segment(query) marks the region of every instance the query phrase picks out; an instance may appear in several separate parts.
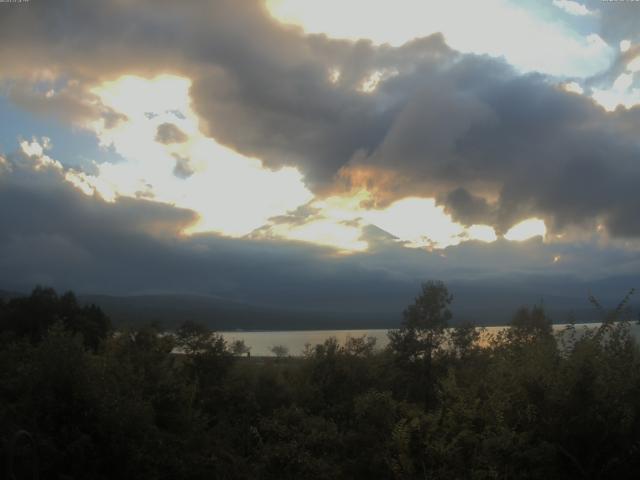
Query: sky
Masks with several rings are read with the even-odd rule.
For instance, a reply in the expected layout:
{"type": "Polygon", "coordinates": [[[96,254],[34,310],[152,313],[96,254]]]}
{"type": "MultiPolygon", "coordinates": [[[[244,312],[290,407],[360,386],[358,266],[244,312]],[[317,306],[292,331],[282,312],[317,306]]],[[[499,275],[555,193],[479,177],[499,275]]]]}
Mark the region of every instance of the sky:
{"type": "Polygon", "coordinates": [[[194,293],[253,303],[333,309],[364,309],[412,298],[420,282],[432,279],[499,290],[516,286],[536,299],[565,293],[586,298],[587,291],[622,297],[640,278],[640,2],[587,0],[448,0],[182,0],[29,0],[0,6],[0,289],[26,290],[38,283],[91,294],[194,293]]]}

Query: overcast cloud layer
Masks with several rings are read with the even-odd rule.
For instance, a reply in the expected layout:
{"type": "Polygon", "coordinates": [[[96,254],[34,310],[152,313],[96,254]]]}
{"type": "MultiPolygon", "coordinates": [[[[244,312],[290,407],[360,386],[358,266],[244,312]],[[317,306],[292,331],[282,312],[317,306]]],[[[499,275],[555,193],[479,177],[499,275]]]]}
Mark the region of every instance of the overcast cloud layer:
{"type": "MultiPolygon", "coordinates": [[[[267,287],[275,299],[298,293],[313,306],[347,292],[354,300],[376,292],[398,292],[424,278],[479,279],[538,275],[582,281],[617,277],[639,278],[640,207],[640,96],[640,5],[605,2],[555,2],[545,6],[582,38],[600,42],[611,59],[610,66],[584,77],[526,70],[500,57],[455,51],[444,35],[436,32],[394,47],[367,39],[353,41],[306,33],[302,28],[277,22],[261,1],[71,0],[56,2],[33,0],[24,5],[0,4],[0,80],[4,94],[20,108],[82,130],[98,122],[106,132],[128,121],[127,115],[105,104],[94,88],[126,74],[150,78],[167,73],[190,79],[191,107],[200,120],[200,133],[244,156],[258,159],[268,168],[294,167],[316,201],[367,189],[366,208],[381,209],[408,197],[433,198],[462,226],[491,225],[500,236],[523,219],[543,218],[548,237],[519,244],[502,240],[488,244],[473,241],[435,252],[407,249],[388,232],[349,219],[344,226],[358,225],[370,249],[350,256],[338,255],[334,250],[260,235],[234,240],[208,233],[185,235],[200,213],[160,202],[150,193],[107,201],[81,192],[66,180],[67,160],[43,161],[51,152],[6,151],[0,164],[0,284],[52,283],[92,291],[195,291],[244,299],[267,287]]],[[[179,125],[162,120],[152,139],[164,148],[180,148],[192,138],[179,125]]],[[[199,175],[196,160],[174,153],[171,173],[182,182],[199,175]]],[[[316,214],[311,203],[270,221],[259,233],[279,224],[303,223],[316,214]]]]}

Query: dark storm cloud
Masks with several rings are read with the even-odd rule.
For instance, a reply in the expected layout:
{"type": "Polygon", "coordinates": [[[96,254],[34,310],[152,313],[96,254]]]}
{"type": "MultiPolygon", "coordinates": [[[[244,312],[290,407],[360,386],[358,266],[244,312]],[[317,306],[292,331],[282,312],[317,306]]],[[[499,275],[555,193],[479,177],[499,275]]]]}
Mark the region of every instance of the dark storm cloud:
{"type": "Polygon", "coordinates": [[[188,75],[193,81],[193,106],[205,121],[204,126],[208,133],[245,154],[258,156],[274,167],[285,164],[299,166],[313,185],[329,182],[335,173],[358,150],[368,151],[375,147],[391,124],[397,100],[392,97],[367,95],[355,89],[372,73],[381,69],[411,69],[415,63],[434,69],[456,57],[439,35],[414,41],[399,49],[386,46],[376,47],[369,41],[351,42],[330,40],[323,36],[305,37],[300,30],[282,26],[272,19],[260,1],[169,2],[71,1],[56,4],[35,0],[28,8],[14,9],[0,21],[0,60],[9,67],[4,77],[47,68],[89,82],[128,73],[151,75],[168,71],[188,75]],[[340,81],[335,85],[328,80],[330,68],[340,69],[340,81]]]}
{"type": "Polygon", "coordinates": [[[108,203],[96,196],[86,196],[64,180],[63,171],[54,166],[35,168],[38,159],[19,154],[8,155],[7,166],[0,173],[0,205],[6,206],[0,212],[0,288],[29,289],[37,282],[84,292],[127,294],[138,292],[185,292],[209,294],[255,303],[308,307],[339,308],[343,305],[367,305],[364,310],[384,305],[384,294],[409,298],[416,283],[415,278],[399,280],[383,269],[354,262],[344,262],[329,249],[289,242],[232,239],[211,235],[183,236],[180,232],[197,218],[193,212],[139,199],[119,198],[113,203],[108,203]]]}
{"type": "Polygon", "coordinates": [[[362,41],[356,43],[329,41],[323,37],[300,40],[306,42],[308,53],[300,57],[266,64],[262,61],[251,66],[235,65],[224,71],[216,71],[195,81],[192,91],[197,111],[207,119],[208,132],[239,150],[262,158],[270,165],[289,164],[299,166],[313,187],[331,182],[335,174],[357,151],[373,151],[391,127],[401,99],[405,99],[411,92],[395,90],[374,95],[357,90],[374,71],[396,68],[408,68],[418,62],[423,70],[434,70],[456,56],[444,44],[441,36],[436,35],[397,49],[386,47],[375,48],[370,42],[362,41]],[[334,85],[329,78],[330,68],[341,72],[338,80],[334,85]]]}
{"type": "Polygon", "coordinates": [[[37,156],[30,157],[21,151],[7,156],[8,171],[0,177],[2,204],[9,207],[2,209],[2,223],[6,228],[0,230],[0,236],[6,240],[12,232],[48,234],[55,234],[66,232],[74,235],[81,232],[90,233],[98,244],[100,238],[108,232],[115,233],[138,233],[142,235],[168,236],[175,235],[197,219],[197,214],[188,210],[178,209],[169,205],[123,197],[114,203],[107,203],[97,196],[88,197],[64,180],[64,172],[59,167],[42,164],[37,156]]]}
{"type": "MultiPolygon", "coordinates": [[[[269,166],[294,165],[300,168],[310,186],[320,193],[332,189],[338,172],[347,176],[362,168],[374,168],[396,174],[389,191],[379,192],[388,201],[408,195],[437,196],[459,220],[491,223],[501,232],[528,216],[540,215],[555,232],[574,225],[604,224],[614,236],[640,236],[639,200],[635,190],[640,178],[637,132],[640,125],[638,109],[608,113],[587,98],[559,90],[548,76],[519,74],[501,60],[457,53],[448,48],[440,34],[416,40],[399,47],[377,46],[367,41],[355,42],[332,40],[322,35],[304,35],[300,29],[277,24],[259,1],[128,1],[124,0],[48,2],[33,0],[24,8],[4,9],[0,21],[0,61],[8,67],[3,76],[17,77],[38,67],[89,84],[124,73],[151,75],[172,71],[191,77],[193,106],[203,120],[203,129],[217,140],[245,154],[260,157],[269,166]],[[384,77],[375,91],[368,94],[357,89],[375,71],[384,77]],[[341,73],[336,82],[329,80],[332,69],[341,73]]],[[[617,2],[603,2],[602,31],[631,33],[640,16],[636,5],[619,6],[617,2]]]]}
{"type": "Polygon", "coordinates": [[[451,214],[454,220],[466,225],[481,224],[491,224],[495,223],[493,219],[495,211],[484,198],[473,195],[463,188],[458,188],[447,193],[445,197],[440,199],[440,203],[447,205],[447,212],[451,214]]]}
{"type": "Polygon", "coordinates": [[[412,98],[398,115],[380,147],[367,158],[359,159],[358,163],[395,168],[411,179],[406,183],[413,193],[422,190],[424,195],[438,195],[458,219],[478,217],[478,207],[486,213],[485,220],[503,231],[521,219],[535,215],[544,217],[551,228],[561,230],[566,226],[601,221],[615,234],[636,236],[640,221],[633,213],[638,207],[632,187],[640,181],[640,149],[633,130],[638,128],[638,109],[608,113],[588,98],[562,91],[541,75],[520,76],[491,59],[466,57],[447,70],[430,77],[425,87],[412,98]],[[448,193],[461,188],[472,196],[473,201],[448,193]],[[493,204],[490,210],[482,204],[493,204]]]}
{"type": "Polygon", "coordinates": [[[299,243],[275,240],[232,239],[208,234],[185,237],[180,232],[197,218],[193,212],[139,199],[119,198],[110,204],[96,196],[86,196],[64,180],[64,171],[55,166],[43,166],[40,157],[28,157],[21,153],[7,156],[0,170],[0,231],[0,288],[26,290],[39,283],[62,289],[71,288],[81,293],[127,294],[148,292],[201,293],[250,303],[335,311],[386,314],[395,319],[416,293],[420,281],[427,279],[445,279],[462,295],[457,305],[472,293],[486,303],[494,295],[504,295],[505,288],[522,288],[518,301],[537,302],[541,295],[550,295],[561,285],[584,296],[588,287],[576,277],[598,279],[597,286],[618,295],[621,286],[628,288],[639,279],[628,275],[638,269],[637,255],[623,249],[595,253],[591,246],[545,245],[539,239],[521,243],[501,241],[491,244],[472,242],[445,251],[446,256],[405,248],[386,233],[368,226],[363,237],[372,244],[369,252],[346,257],[336,256],[332,250],[299,243]],[[567,255],[568,268],[551,263],[553,254],[567,255]],[[458,290],[459,279],[465,279],[467,287],[458,290]],[[615,276],[618,280],[612,284],[607,278],[615,276]],[[535,280],[535,288],[526,289],[535,280]]]}

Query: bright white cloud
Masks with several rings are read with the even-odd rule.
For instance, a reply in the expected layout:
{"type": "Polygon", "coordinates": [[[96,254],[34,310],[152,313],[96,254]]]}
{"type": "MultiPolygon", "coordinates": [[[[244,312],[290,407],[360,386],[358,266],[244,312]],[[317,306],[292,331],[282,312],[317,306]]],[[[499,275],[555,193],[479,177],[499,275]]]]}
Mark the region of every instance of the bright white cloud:
{"type": "Polygon", "coordinates": [[[465,241],[474,240],[485,242],[494,242],[497,238],[494,228],[487,225],[473,225],[467,228],[453,220],[451,216],[444,211],[444,207],[436,205],[435,198],[419,198],[413,197],[400,200],[383,209],[364,211],[361,215],[364,221],[374,225],[388,232],[402,241],[409,247],[414,248],[440,249],[457,245],[465,241]]]}
{"type": "Polygon", "coordinates": [[[592,98],[607,110],[612,111],[621,106],[627,108],[631,108],[636,105],[640,105],[640,88],[633,87],[633,75],[630,73],[623,73],[616,78],[611,88],[607,89],[593,89],[592,98]]]}
{"type": "Polygon", "coordinates": [[[596,13],[590,10],[584,5],[578,2],[571,0],[553,0],[553,5],[563,10],[567,13],[578,16],[594,15],[596,13]]]}
{"type": "MultiPolygon", "coordinates": [[[[246,157],[201,134],[197,117],[190,107],[190,80],[180,77],[164,75],[150,80],[128,75],[112,82],[107,82],[92,90],[104,105],[128,118],[108,127],[100,120],[88,126],[96,132],[102,144],[112,145],[126,161],[96,165],[98,173],[93,175],[71,170],[66,171],[66,179],[87,195],[97,192],[109,202],[120,196],[148,198],[193,210],[199,214],[200,220],[186,230],[186,234],[211,231],[231,236],[244,236],[263,227],[262,232],[268,236],[331,246],[344,253],[363,251],[370,246],[363,238],[363,227],[374,224],[414,248],[444,248],[468,240],[494,241],[496,233],[489,226],[473,226],[468,229],[453,221],[433,199],[415,198],[401,200],[384,209],[367,209],[370,194],[363,190],[343,195],[314,200],[297,169],[288,168],[272,171],[265,169],[260,160],[246,157]],[[158,126],[170,122],[187,135],[187,142],[163,144],[156,141],[158,126]],[[269,220],[305,204],[317,212],[296,223],[274,223],[269,220]],[[176,161],[187,162],[193,174],[185,178],[174,175],[176,161]]],[[[24,148],[42,154],[39,145],[25,144],[24,148]]]]}
{"type": "Polygon", "coordinates": [[[449,215],[445,213],[443,207],[437,206],[434,199],[420,198],[408,198],[398,201],[383,210],[375,210],[363,213],[363,217],[367,222],[377,226],[395,236],[401,240],[407,242],[407,246],[418,248],[442,248],[458,244],[462,241],[464,230],[463,226],[453,221],[449,215]]]}
{"type": "Polygon", "coordinates": [[[630,49],[631,45],[631,44],[630,40],[626,39],[621,41],[620,40],[619,49],[620,47],[620,52],[624,53],[628,51],[630,49]]]}
{"type": "MultiPolygon", "coordinates": [[[[198,118],[190,106],[189,79],[164,75],[153,79],[128,76],[101,85],[93,90],[103,104],[124,116],[128,119],[107,127],[101,120],[88,126],[96,132],[103,144],[112,145],[125,160],[120,162],[98,164],[96,176],[67,169],[65,179],[88,195],[97,192],[111,202],[119,196],[143,197],[193,210],[201,216],[198,223],[189,227],[185,233],[216,232],[230,236],[243,236],[258,230],[269,236],[330,246],[343,253],[365,251],[369,247],[362,230],[368,225],[375,225],[412,248],[441,249],[471,240],[494,242],[497,237],[493,228],[486,225],[464,226],[454,221],[433,198],[405,198],[381,209],[371,207],[371,194],[365,190],[314,200],[297,169],[288,168],[272,171],[265,168],[259,159],[246,157],[203,135],[198,128],[198,118]],[[158,126],[169,122],[185,133],[188,141],[164,145],[156,140],[158,126]],[[306,204],[313,213],[297,222],[271,222],[272,218],[291,212],[306,204]],[[193,174],[185,178],[174,175],[177,160],[188,162],[193,174]]],[[[510,240],[521,240],[546,233],[543,221],[531,218],[512,228],[504,237],[510,240]]],[[[22,142],[21,147],[26,154],[52,162],[44,153],[50,144],[45,140],[41,142],[22,142]]]]}
{"type": "Polygon", "coordinates": [[[341,76],[341,72],[339,69],[335,68],[331,68],[329,71],[329,81],[334,84],[337,84],[340,80],[341,76]]]}
{"type": "Polygon", "coordinates": [[[88,126],[97,133],[103,145],[112,145],[126,161],[96,165],[99,173],[93,176],[72,171],[67,179],[88,195],[95,190],[108,200],[114,200],[117,196],[146,197],[196,211],[201,219],[185,233],[210,231],[232,236],[243,236],[266,223],[268,219],[308,202],[313,197],[303,182],[302,176],[295,168],[283,168],[277,171],[265,169],[260,160],[244,156],[201,134],[198,125],[198,118],[191,108],[189,94],[190,80],[180,77],[165,75],[149,80],[128,75],[112,82],[107,82],[92,90],[104,104],[128,119],[108,128],[100,121],[88,126]],[[188,140],[182,143],[165,145],[156,141],[157,128],[164,123],[172,123],[187,135],[188,140]],[[174,170],[179,159],[189,162],[193,174],[187,178],[176,177],[174,170]]]}
{"type": "MultiPolygon", "coordinates": [[[[93,91],[107,107],[127,116],[127,120],[107,128],[102,122],[90,124],[104,145],[113,145],[125,161],[95,165],[99,173],[92,175],[70,169],[64,171],[65,178],[87,195],[97,192],[108,201],[114,201],[120,196],[143,197],[193,210],[200,215],[199,221],[187,229],[186,234],[201,232],[216,232],[230,236],[243,236],[259,230],[268,236],[331,246],[341,253],[362,252],[370,247],[363,234],[365,226],[374,225],[387,232],[410,248],[443,249],[470,240],[493,242],[497,237],[494,229],[487,225],[464,226],[454,221],[433,198],[405,198],[382,208],[373,208],[371,194],[366,189],[314,200],[297,169],[288,168],[272,171],[264,168],[260,160],[246,157],[201,134],[198,127],[198,118],[190,108],[189,81],[180,77],[164,76],[149,80],[127,76],[113,82],[105,83],[93,91]],[[156,142],[157,126],[170,122],[186,134],[188,141],[166,145],[156,142]],[[269,220],[295,210],[300,205],[307,205],[312,213],[296,222],[274,222],[269,220]],[[193,174],[186,179],[173,174],[177,159],[186,159],[193,174]]],[[[48,139],[21,142],[20,147],[25,155],[36,162],[35,169],[50,165],[63,171],[62,165],[45,154],[51,146],[48,139]]],[[[505,236],[508,240],[522,240],[546,233],[544,222],[538,219],[529,219],[513,227],[505,236]]],[[[619,88],[628,87],[628,80],[617,82],[619,88]]]]}
{"type": "Polygon", "coordinates": [[[19,143],[21,151],[26,155],[30,157],[33,156],[38,158],[43,156],[45,151],[51,149],[51,143],[49,137],[43,137],[39,140],[34,137],[31,141],[23,140],[19,143]]]}
{"type": "Polygon", "coordinates": [[[297,221],[271,224],[266,228],[255,234],[259,237],[276,237],[334,246],[344,253],[351,253],[367,250],[370,244],[363,238],[365,226],[373,225],[388,233],[408,248],[442,249],[471,240],[486,242],[492,242],[498,239],[492,226],[484,225],[473,225],[467,228],[453,220],[433,198],[406,198],[395,202],[383,208],[370,207],[372,198],[371,193],[363,189],[310,202],[308,206],[312,214],[302,222],[297,221]]]}
{"type": "Polygon", "coordinates": [[[46,154],[47,151],[51,150],[52,146],[50,139],[47,137],[43,137],[39,139],[34,138],[30,141],[24,140],[19,143],[20,151],[29,158],[32,163],[35,170],[40,170],[46,168],[53,168],[59,170],[63,170],[62,164],[56,160],[53,159],[46,154]]]}
{"type": "MultiPolygon", "coordinates": [[[[640,70],[640,56],[628,58],[623,57],[626,63],[624,66],[624,72],[617,76],[610,88],[594,88],[592,91],[592,98],[607,110],[612,111],[619,107],[631,108],[640,104],[640,89],[635,85],[636,75],[640,70]]],[[[627,40],[623,40],[620,44],[620,49],[623,53],[627,51],[631,48],[631,42],[627,40]]]]}
{"type": "Polygon", "coordinates": [[[546,226],[543,220],[536,218],[530,218],[519,223],[512,227],[504,236],[505,239],[512,241],[523,241],[538,236],[545,237],[546,233],[546,226]]]}
{"type": "Polygon", "coordinates": [[[423,0],[398,0],[391,2],[364,0],[325,0],[321,2],[293,0],[268,0],[268,6],[273,16],[283,22],[301,25],[308,33],[325,33],[333,37],[353,39],[368,38],[377,43],[389,43],[397,46],[415,38],[441,32],[450,46],[462,52],[485,54],[506,58],[511,64],[524,71],[539,71],[548,74],[585,77],[606,69],[616,54],[596,33],[585,36],[560,19],[553,21],[543,18],[535,9],[507,0],[503,0],[427,2],[423,0]]]}
{"type": "Polygon", "coordinates": [[[385,81],[390,78],[398,74],[398,70],[383,69],[385,70],[377,70],[373,72],[366,78],[365,78],[360,87],[360,91],[367,93],[371,93],[375,91],[380,83],[385,81]]]}
{"type": "Polygon", "coordinates": [[[269,230],[269,235],[286,239],[306,242],[336,248],[340,253],[345,254],[364,251],[368,249],[369,245],[368,242],[362,239],[362,230],[361,225],[345,223],[340,222],[330,218],[311,220],[308,222],[298,225],[274,225],[269,230]]]}
{"type": "Polygon", "coordinates": [[[486,225],[472,225],[466,231],[468,238],[472,240],[476,240],[488,243],[493,242],[498,239],[494,228],[490,226],[486,225]]]}
{"type": "Polygon", "coordinates": [[[563,84],[562,87],[565,91],[573,93],[580,94],[580,95],[584,93],[584,89],[576,82],[570,82],[563,84]]]}

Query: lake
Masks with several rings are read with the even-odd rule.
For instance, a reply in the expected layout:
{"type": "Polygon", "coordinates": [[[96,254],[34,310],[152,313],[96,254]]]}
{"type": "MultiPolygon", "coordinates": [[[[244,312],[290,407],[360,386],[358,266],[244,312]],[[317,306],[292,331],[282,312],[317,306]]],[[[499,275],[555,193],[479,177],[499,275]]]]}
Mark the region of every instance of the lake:
{"type": "MultiPolygon", "coordinates": [[[[366,336],[376,338],[376,348],[383,348],[388,344],[387,329],[363,329],[361,330],[321,330],[299,331],[232,331],[220,332],[228,342],[243,340],[247,346],[251,348],[251,356],[274,356],[270,349],[276,345],[282,345],[288,349],[289,355],[296,356],[301,355],[305,348],[306,344],[316,345],[322,343],[330,337],[336,337],[341,345],[350,337],[359,337],[366,336]]],[[[485,327],[487,335],[495,334],[509,327],[501,326],[485,327]]],[[[599,323],[581,324],[576,325],[576,330],[598,327],[599,323]]],[[[640,326],[634,323],[631,327],[635,337],[640,339],[640,326]]],[[[557,324],[553,326],[555,331],[560,331],[565,328],[567,324],[557,324]]]]}

